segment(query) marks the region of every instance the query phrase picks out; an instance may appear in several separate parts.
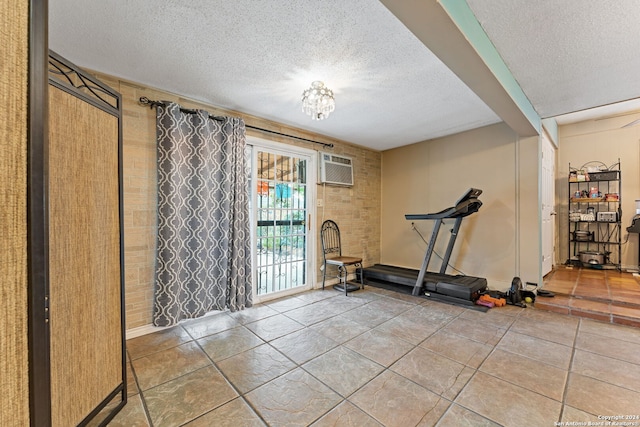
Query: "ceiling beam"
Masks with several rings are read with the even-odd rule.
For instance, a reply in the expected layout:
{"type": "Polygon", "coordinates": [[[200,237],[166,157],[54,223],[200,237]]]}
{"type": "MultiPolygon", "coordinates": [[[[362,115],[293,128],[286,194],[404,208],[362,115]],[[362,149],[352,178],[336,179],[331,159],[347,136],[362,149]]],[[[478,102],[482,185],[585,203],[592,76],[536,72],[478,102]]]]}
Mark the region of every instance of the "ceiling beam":
{"type": "Polygon", "coordinates": [[[384,5],[432,52],[475,93],[508,125],[521,137],[525,137],[539,135],[541,130],[541,120],[531,104],[464,0],[380,0],[384,5]]]}

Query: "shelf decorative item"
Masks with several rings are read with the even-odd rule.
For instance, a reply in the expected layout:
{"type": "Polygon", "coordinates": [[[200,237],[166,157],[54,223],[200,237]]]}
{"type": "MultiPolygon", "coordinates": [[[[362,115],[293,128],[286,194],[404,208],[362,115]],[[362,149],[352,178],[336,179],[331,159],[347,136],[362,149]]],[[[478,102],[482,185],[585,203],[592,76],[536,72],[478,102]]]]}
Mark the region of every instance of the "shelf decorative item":
{"type": "Polygon", "coordinates": [[[569,180],[569,182],[585,182],[590,180],[589,174],[584,170],[572,170],[574,171],[570,171],[569,180]]]}
{"type": "Polygon", "coordinates": [[[597,198],[587,197],[582,198],[571,197],[570,201],[574,203],[594,203],[606,201],[604,197],[595,197],[597,198]]]}

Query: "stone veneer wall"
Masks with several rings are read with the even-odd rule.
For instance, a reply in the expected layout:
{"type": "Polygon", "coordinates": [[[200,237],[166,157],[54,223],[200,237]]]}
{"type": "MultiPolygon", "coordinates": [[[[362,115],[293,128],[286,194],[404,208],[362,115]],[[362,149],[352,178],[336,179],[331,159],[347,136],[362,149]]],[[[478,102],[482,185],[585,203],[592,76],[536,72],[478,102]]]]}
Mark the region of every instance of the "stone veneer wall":
{"type": "MultiPolygon", "coordinates": [[[[379,262],[380,252],[381,153],[365,148],[282,125],[252,116],[211,106],[157,89],[151,88],[97,72],[92,73],[122,94],[124,115],[123,128],[125,239],[125,285],[126,329],[147,325],[152,323],[156,226],[156,185],[155,110],[139,104],[138,100],[142,95],[154,100],[164,100],[177,102],[186,108],[197,108],[204,109],[215,115],[231,115],[243,118],[247,124],[305,138],[335,144],[334,153],[354,157],[354,186],[350,188],[330,186],[318,186],[317,197],[324,207],[317,208],[317,233],[321,219],[335,219],[343,231],[343,251],[349,254],[362,254],[366,266],[379,262]]],[[[282,143],[318,150],[321,146],[284,137],[248,130],[248,134],[282,143]]],[[[317,266],[321,265],[320,243],[318,239],[317,266]]],[[[318,270],[317,277],[318,283],[322,278],[318,270]]]]}

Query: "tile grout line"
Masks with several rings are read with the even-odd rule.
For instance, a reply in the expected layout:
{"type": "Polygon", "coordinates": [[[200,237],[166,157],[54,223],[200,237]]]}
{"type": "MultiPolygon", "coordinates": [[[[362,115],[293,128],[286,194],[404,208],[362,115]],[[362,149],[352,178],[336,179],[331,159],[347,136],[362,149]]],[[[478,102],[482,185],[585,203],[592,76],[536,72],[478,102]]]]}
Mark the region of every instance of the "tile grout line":
{"type": "MultiPolygon", "coordinates": [[[[619,317],[626,320],[624,315],[618,315],[613,311],[619,306],[625,306],[624,302],[616,301],[615,297],[618,287],[612,285],[612,278],[615,272],[606,270],[602,270],[602,281],[606,290],[606,296],[592,296],[586,295],[584,296],[578,295],[580,287],[580,280],[584,272],[583,269],[576,269],[574,274],[576,279],[573,283],[573,287],[570,295],[566,295],[569,299],[569,306],[563,305],[557,305],[550,301],[548,304],[554,308],[565,308],[568,313],[562,313],[573,317],[593,319],[612,324],[621,324],[634,327],[640,326],[640,322],[634,322],[635,319],[631,318],[630,322],[621,321],[623,322],[616,321],[619,317]],[[571,307],[572,302],[577,298],[580,300],[600,302],[603,303],[603,310],[598,311],[597,309],[583,308],[579,309],[571,307]],[[599,314],[602,317],[598,318],[589,315],[583,316],[582,312],[599,314]]],[[[552,311],[562,312],[558,310],[542,308],[548,311],[552,311]]],[[[558,273],[559,270],[555,270],[554,275],[558,273]]],[[[632,279],[636,284],[638,279],[632,279]]],[[[547,281],[549,284],[553,279],[547,281]]],[[[560,290],[559,294],[564,294],[560,290]]]]}
{"type": "MultiPolygon", "coordinates": [[[[442,400],[449,402],[449,406],[438,419],[435,425],[442,419],[453,405],[459,406],[483,418],[494,422],[498,422],[494,420],[478,413],[472,409],[455,402],[455,400],[469,384],[479,371],[480,366],[490,357],[516,320],[513,320],[507,328],[498,342],[492,345],[492,349],[481,361],[476,368],[470,366],[466,364],[450,358],[448,356],[437,353],[429,349],[425,350],[444,358],[463,365],[463,369],[468,368],[474,371],[457,393],[450,399],[434,392],[409,378],[404,377],[409,381],[434,393],[438,396],[438,403],[442,400]]],[[[453,322],[458,319],[469,320],[460,316],[466,311],[462,311],[450,319],[444,324],[415,346],[414,348],[419,348],[421,344],[453,322]]],[[[454,332],[450,332],[451,334],[462,338],[467,338],[454,332]]],[[[487,343],[478,341],[468,338],[473,341],[484,345],[488,345],[487,343]]],[[[521,316],[522,311],[520,311],[517,316],[512,316],[517,318],[521,316]]],[[[386,369],[390,369],[397,361],[391,365],[386,369]]],[[[455,377],[458,378],[462,373],[462,371],[455,377]]],[[[429,414],[429,411],[421,420],[429,414]]],[[[390,371],[394,373],[395,371],[390,371]]]]}
{"type": "MultiPolygon", "coordinates": [[[[334,392],[342,398],[337,404],[319,416],[311,424],[316,422],[328,414],[336,408],[345,402],[349,403],[382,425],[382,422],[349,400],[349,398],[382,374],[387,371],[388,371],[391,365],[387,367],[377,362],[370,359],[364,355],[346,346],[345,348],[354,352],[360,356],[382,367],[382,370],[372,378],[354,390],[349,395],[344,396],[320,379],[299,365],[300,368],[334,392]]],[[[374,327],[357,335],[333,348],[332,350],[338,347],[344,346],[348,342],[374,329],[374,327]]],[[[392,318],[392,319],[399,316],[399,314],[392,318]]],[[[323,354],[316,356],[319,357],[323,354]]],[[[326,352],[322,354],[328,353],[326,352]]]]}
{"type": "MultiPolygon", "coordinates": [[[[233,400],[240,399],[246,403],[256,415],[261,420],[268,426],[269,425],[264,419],[261,415],[245,397],[243,393],[234,385],[223,371],[219,368],[215,362],[211,357],[205,350],[197,340],[194,340],[200,349],[205,355],[212,365],[220,374],[224,378],[227,383],[238,395],[237,397],[221,404],[213,408],[191,420],[189,420],[181,425],[187,424],[197,419],[202,417],[211,412],[233,401],[233,400]]],[[[246,328],[249,332],[254,333],[250,329],[246,328]]],[[[264,343],[268,345],[267,341],[264,343]]],[[[207,368],[205,367],[201,368],[198,369],[207,368]]],[[[198,371],[196,370],[191,372],[198,371]]],[[[263,338],[257,337],[261,339],[263,338]]]]}
{"type": "Polygon", "coordinates": [[[575,297],[575,294],[577,290],[578,284],[580,280],[581,272],[582,274],[582,269],[578,269],[578,273],[576,277],[575,282],[570,294],[573,297],[575,297]]]}
{"type": "MultiPolygon", "coordinates": [[[[412,345],[411,349],[406,352],[387,367],[382,364],[382,371],[377,374],[371,379],[366,382],[347,396],[343,397],[342,395],[309,372],[301,366],[309,361],[298,363],[293,360],[276,348],[272,346],[270,342],[266,342],[268,344],[276,351],[292,362],[296,367],[277,377],[278,378],[297,368],[301,368],[305,372],[337,394],[339,398],[336,404],[331,408],[319,416],[313,422],[317,421],[331,412],[344,403],[348,402],[361,410],[363,410],[353,403],[348,399],[380,375],[386,372],[396,373],[391,368],[400,360],[409,353],[420,347],[421,344],[445,328],[451,323],[459,319],[463,319],[467,321],[473,322],[473,318],[460,317],[467,311],[465,310],[449,317],[446,323],[438,326],[436,330],[432,331],[425,337],[415,344],[411,342],[407,341],[412,345]]],[[[498,340],[493,344],[490,352],[481,360],[475,368],[464,363],[462,364],[474,370],[458,393],[452,398],[445,397],[441,394],[437,394],[438,398],[436,405],[443,405],[439,402],[449,402],[449,405],[441,414],[436,423],[442,419],[454,405],[464,408],[484,418],[491,419],[483,416],[468,408],[455,402],[455,399],[459,396],[478,373],[486,360],[498,350],[498,346],[505,340],[505,336],[513,330],[514,326],[518,320],[526,321],[526,310],[519,310],[514,317],[513,315],[510,324],[505,328],[500,327],[504,332],[498,340]]],[[[560,401],[561,406],[558,420],[561,420],[566,414],[565,410],[567,405],[566,401],[569,392],[572,392],[573,388],[570,387],[570,377],[576,361],[577,350],[577,338],[583,333],[587,333],[581,329],[590,322],[595,320],[582,318],[576,315],[577,325],[573,338],[571,346],[571,354],[568,366],[565,371],[566,378],[560,401]]],[[[264,419],[245,397],[246,393],[240,393],[227,377],[220,369],[217,364],[212,358],[204,349],[198,339],[194,339],[187,329],[181,326],[182,330],[186,332],[186,336],[193,338],[189,341],[195,341],[199,349],[204,352],[211,365],[208,365],[215,367],[225,380],[227,384],[231,386],[237,393],[237,397],[234,398],[213,408],[193,419],[185,422],[187,423],[191,422],[233,401],[239,397],[253,412],[261,421],[267,423],[264,419]]],[[[387,322],[397,318],[418,307],[429,308],[423,304],[417,304],[411,303],[411,306],[405,307],[402,312],[396,313],[388,313],[394,315],[383,322],[374,326],[342,343],[336,341],[336,346],[318,355],[314,356],[311,360],[316,357],[326,354],[326,353],[342,346],[349,341],[375,329],[387,322]]],[[[391,300],[401,302],[409,302],[378,293],[379,296],[375,299],[363,301],[359,306],[351,308],[339,314],[332,315],[330,317],[308,325],[302,324],[301,331],[306,330],[311,331],[313,326],[324,321],[328,320],[355,309],[367,306],[374,301],[384,302],[386,300],[391,300]]],[[[153,425],[144,396],[144,392],[138,386],[139,394],[148,424],[153,427],[153,425]]],[[[132,370],[133,382],[138,385],[138,377],[133,365],[129,352],[127,351],[130,367],[132,370]]],[[[419,384],[403,375],[400,375],[405,379],[421,387],[431,391],[430,389],[419,384]]],[[[239,322],[237,326],[247,329],[251,334],[256,335],[253,331],[247,328],[245,324],[239,322]]],[[[286,315],[286,311],[275,313],[290,318],[286,315]]],[[[490,322],[490,319],[486,319],[487,325],[497,326],[490,322]]],[[[334,297],[328,297],[320,301],[327,301],[334,297]]],[[[422,419],[432,412],[430,411],[423,415],[422,419]]],[[[180,346],[190,342],[186,341],[177,345],[180,346]]],[[[367,412],[363,412],[375,419],[377,419],[367,412]]],[[[534,392],[545,397],[549,397],[541,393],[534,392]]],[[[607,285],[610,292],[611,290],[608,280],[607,285]]],[[[441,356],[448,359],[450,358],[442,354],[441,356]]],[[[211,335],[223,332],[225,331],[219,331],[211,335]]],[[[263,343],[265,343],[263,339],[258,336],[263,343]]],[[[398,338],[406,341],[404,338],[398,337],[398,338]]],[[[295,319],[289,318],[298,323],[295,319]]],[[[256,322],[264,319],[257,319],[256,322]]],[[[578,286],[574,284],[574,289],[578,286]]],[[[335,296],[336,299],[341,296],[335,296]]],[[[380,365],[378,362],[372,362],[380,365]]],[[[307,306],[314,303],[304,305],[307,306]]],[[[454,332],[450,332],[457,336],[454,332]]],[[[173,345],[171,348],[177,347],[173,345]]],[[[524,335],[530,335],[526,333],[524,335]]],[[[425,349],[429,351],[433,350],[425,349]]],[[[589,352],[589,350],[583,350],[589,352]]],[[[293,309],[287,311],[295,310],[293,309]]],[[[362,356],[366,358],[363,354],[362,356]]]]}
{"type": "MultiPolygon", "coordinates": [[[[564,404],[564,396],[568,383],[568,376],[572,362],[575,348],[575,343],[579,329],[577,326],[572,346],[572,355],[569,368],[567,368],[567,382],[565,382],[565,389],[563,392],[562,401],[559,401],[540,392],[536,391],[515,383],[508,380],[480,370],[482,364],[478,366],[476,372],[480,371],[482,374],[490,376],[496,379],[513,385],[519,387],[546,398],[557,402],[561,404],[561,411],[560,415],[561,417],[564,404]]],[[[509,327],[503,336],[494,347],[494,348],[485,359],[485,361],[497,350],[499,350],[518,355],[518,353],[512,353],[511,351],[504,349],[497,349],[498,345],[504,338],[515,322],[515,320],[509,327]]],[[[522,332],[513,331],[517,334],[523,334],[530,337],[547,341],[547,340],[522,332]]],[[[520,318],[525,311],[523,310],[515,317],[520,318]]],[[[570,347],[563,344],[557,343],[550,341],[549,342],[568,347],[570,347]]],[[[537,362],[552,366],[556,365],[551,365],[545,362],[537,362]]],[[[520,355],[521,356],[534,360],[536,360],[524,355],[520,355]]],[[[580,317],[579,320],[578,327],[580,324],[580,317]]],[[[464,407],[469,410],[472,409],[464,407]]],[[[486,418],[488,417],[484,416],[482,417],[486,418]]],[[[496,422],[495,420],[491,420],[496,422]]]]}
{"type": "MultiPolygon", "coordinates": [[[[396,372],[391,369],[398,361],[417,348],[425,341],[459,317],[462,312],[449,319],[447,323],[443,325],[435,331],[434,331],[418,343],[413,345],[413,348],[402,355],[388,366],[381,365],[384,369],[378,374],[372,378],[349,395],[352,396],[367,385],[386,372],[390,372],[392,374],[400,376],[415,385],[432,393],[438,397],[436,404],[432,409],[434,409],[441,400],[447,401],[450,403],[449,408],[454,401],[448,399],[407,377],[396,372]]],[[[379,420],[354,403],[345,399],[350,403],[381,424],[384,425],[381,420],[379,420]]],[[[418,424],[431,412],[430,410],[422,416],[418,424]]],[[[419,306],[422,307],[426,307],[421,303],[409,309],[408,311],[419,306]]],[[[441,416],[436,423],[437,424],[447,411],[445,411],[441,416]]],[[[375,327],[370,329],[371,330],[375,329],[375,327]]],[[[394,318],[399,316],[400,314],[394,317],[394,318]]],[[[448,358],[446,359],[453,360],[448,358]]],[[[361,355],[365,357],[367,356],[361,355]]]]}
{"type": "MultiPolygon", "coordinates": [[[[469,379],[465,385],[458,393],[452,401],[452,403],[460,406],[471,412],[475,413],[483,418],[487,419],[495,423],[499,424],[498,421],[478,413],[472,409],[465,406],[461,404],[455,402],[455,398],[459,396],[468,385],[475,376],[480,372],[485,375],[490,376],[498,380],[503,381],[518,387],[521,387],[534,393],[539,394],[542,396],[547,397],[535,391],[526,388],[501,378],[495,376],[489,373],[484,372],[480,370],[482,366],[491,355],[495,353],[499,345],[515,323],[521,317],[524,310],[521,310],[515,318],[507,328],[506,328],[504,333],[498,341],[494,344],[492,349],[478,365],[478,367],[474,369],[475,371],[469,379]]],[[[509,351],[505,350],[501,350],[504,351],[509,351]]]]}
{"type": "MultiPolygon", "coordinates": [[[[343,395],[307,370],[300,365],[296,365],[302,370],[307,373],[341,397],[341,400],[335,405],[317,418],[312,423],[316,422],[331,412],[343,403],[347,402],[365,414],[381,424],[383,424],[381,420],[379,420],[348,399],[353,395],[384,373],[389,371],[397,375],[394,371],[390,371],[391,366],[397,362],[397,360],[387,367],[371,359],[355,350],[345,347],[345,348],[354,352],[366,359],[382,367],[382,370],[372,378],[354,390],[347,396],[343,396],[343,395]]],[[[423,304],[413,304],[415,305],[402,312],[397,314],[381,323],[351,338],[326,352],[316,356],[319,357],[339,347],[341,347],[348,342],[353,340],[371,331],[386,322],[396,318],[405,313],[423,304]]],[[[373,301],[378,301],[385,298],[388,298],[395,301],[406,302],[406,301],[381,294],[380,297],[374,300],[368,300],[363,304],[358,307],[355,307],[342,313],[323,320],[314,324],[333,318],[348,312],[367,305],[373,301]]],[[[418,344],[408,343],[413,345],[413,348],[403,355],[398,358],[398,360],[403,357],[411,351],[418,347],[418,344]]],[[[403,376],[403,377],[415,384],[419,385],[411,380],[403,376]]],[[[309,328],[309,326],[305,326],[305,328],[309,328]]]]}
{"type": "MultiPolygon", "coordinates": [[[[326,415],[332,410],[339,406],[343,402],[348,400],[335,390],[313,375],[302,367],[302,364],[297,363],[297,362],[270,344],[274,340],[291,334],[297,332],[307,329],[311,326],[317,323],[322,322],[317,322],[307,326],[288,316],[286,316],[286,312],[280,312],[278,313],[300,324],[304,327],[301,329],[282,336],[269,341],[265,341],[264,339],[248,328],[247,328],[251,333],[255,335],[265,343],[263,344],[269,345],[272,349],[280,354],[295,365],[295,368],[281,374],[268,381],[267,383],[282,377],[296,369],[300,369],[314,378],[320,382],[338,395],[342,398],[339,402],[328,411],[324,413],[317,419],[312,422],[314,422],[326,415]]],[[[237,397],[214,408],[213,408],[205,413],[200,415],[192,420],[187,421],[187,423],[192,421],[205,415],[213,411],[238,398],[241,398],[253,411],[266,425],[269,425],[256,408],[252,405],[250,401],[246,399],[245,395],[254,390],[264,385],[262,384],[249,391],[246,393],[242,393],[230,380],[211,358],[201,346],[197,340],[194,340],[196,343],[205,354],[212,364],[223,377],[228,384],[235,390],[238,395],[237,397]]],[[[345,311],[344,313],[366,305],[373,301],[368,300],[359,306],[345,311]]],[[[312,302],[302,307],[314,304],[318,302],[325,301],[329,299],[335,297],[329,297],[322,300],[312,302]]],[[[315,357],[317,357],[330,351],[344,344],[342,343],[323,353],[315,357]]],[[[322,321],[338,316],[339,315],[335,315],[323,320],[322,321]]],[[[369,331],[366,331],[356,336],[357,337],[369,331]]],[[[399,314],[392,317],[393,318],[399,316],[399,314]]],[[[256,322],[264,319],[259,319],[254,322],[256,322]]],[[[378,299],[372,300],[374,301],[380,300],[378,299]]],[[[308,362],[306,360],[303,364],[308,362]]],[[[386,367],[382,372],[387,369],[386,367]]],[[[286,311],[295,310],[293,309],[289,310],[286,311]]],[[[196,370],[191,372],[198,371],[196,370]]],[[[388,297],[392,299],[394,298],[388,297]]],[[[352,404],[354,403],[348,402],[352,404]]]]}
{"type": "Polygon", "coordinates": [[[568,392],[570,379],[570,375],[572,371],[573,366],[575,357],[577,338],[582,326],[583,319],[579,317],[578,322],[572,345],[572,348],[570,362],[567,371],[567,375],[565,385],[562,396],[562,404],[559,418],[557,422],[561,422],[564,412],[566,405],[566,399],[568,392]]]}
{"type": "MultiPolygon", "coordinates": [[[[342,399],[333,407],[328,411],[321,415],[320,418],[330,412],[334,409],[339,405],[345,401],[350,402],[348,398],[360,389],[384,372],[387,371],[395,372],[390,369],[397,361],[393,363],[388,367],[384,367],[383,371],[381,372],[373,378],[346,397],[344,397],[320,380],[304,369],[301,364],[298,363],[291,359],[287,356],[283,354],[286,358],[292,362],[295,366],[300,368],[315,378],[330,389],[338,394],[342,399]]],[[[227,383],[229,383],[236,392],[243,400],[260,418],[264,420],[259,414],[257,410],[247,401],[245,397],[246,393],[242,393],[234,386],[226,375],[219,368],[216,363],[202,347],[200,343],[197,339],[192,339],[192,341],[195,341],[197,346],[204,352],[206,356],[214,367],[218,370],[225,379],[227,383]]],[[[457,319],[464,319],[460,316],[466,311],[462,311],[452,316],[447,322],[431,333],[416,344],[412,344],[412,347],[405,355],[411,351],[419,347],[421,343],[422,343],[444,328],[449,324],[457,319]]],[[[506,334],[511,328],[517,319],[521,317],[523,311],[520,311],[510,323],[508,327],[504,329],[503,328],[504,332],[500,339],[497,343],[492,345],[492,352],[487,355],[480,364],[484,363],[487,357],[494,351],[497,346],[502,340],[506,334]]],[[[382,324],[388,321],[398,317],[405,313],[418,307],[425,307],[425,305],[421,303],[422,304],[412,304],[403,311],[393,315],[394,316],[390,318],[381,323],[382,324]]],[[[365,306],[373,301],[381,301],[389,297],[385,296],[379,296],[381,297],[374,300],[369,300],[360,305],[359,307],[365,306]]],[[[459,393],[452,399],[449,399],[438,394],[439,399],[443,399],[449,402],[450,404],[449,406],[454,403],[453,401],[459,393]]],[[[475,368],[469,367],[475,371],[472,376],[468,379],[466,383],[461,390],[464,388],[477,372],[479,368],[475,368]]],[[[195,418],[196,419],[229,402],[226,402],[195,418]]],[[[308,326],[304,325],[302,330],[307,329],[319,322],[317,322],[308,326]]],[[[329,351],[338,347],[344,345],[344,343],[339,343],[329,351]]],[[[281,353],[276,347],[271,346],[270,342],[265,342],[277,351],[281,353]]],[[[412,380],[403,376],[403,377],[412,382],[422,387],[421,385],[416,383],[412,380]]],[[[376,327],[371,327],[368,331],[374,330],[378,325],[374,326],[376,327]]],[[[246,325],[239,324],[238,326],[245,327],[246,329],[246,325]]],[[[252,334],[256,335],[254,332],[247,328],[252,334]]],[[[356,336],[356,337],[368,332],[366,331],[356,336]]],[[[353,308],[344,312],[345,313],[358,307],[353,308]]],[[[258,336],[263,343],[265,343],[263,339],[258,336]]],[[[275,378],[281,377],[287,373],[285,373],[275,378]]],[[[188,336],[192,336],[188,331],[187,332],[188,336]]],[[[402,300],[397,300],[400,302],[407,302],[402,300]]],[[[396,300],[394,297],[389,299],[396,300]]],[[[379,364],[375,360],[374,363],[379,364]]],[[[278,313],[284,315],[284,311],[283,313],[278,313]]],[[[353,336],[350,340],[355,338],[353,336]]],[[[466,363],[463,365],[468,366],[466,363]]],[[[327,320],[326,318],[322,321],[327,320]]],[[[286,372],[291,372],[290,370],[286,372]]],[[[191,420],[187,422],[194,421],[191,420]]],[[[325,354],[325,352],[321,354],[325,354]]],[[[235,399],[231,399],[231,401],[235,399]]],[[[446,413],[446,411],[442,414],[446,413]]]]}
{"type": "MultiPolygon", "coordinates": [[[[299,367],[343,398],[340,402],[313,421],[315,422],[328,414],[342,403],[347,402],[373,419],[382,424],[382,422],[354,403],[349,398],[386,372],[400,376],[410,382],[438,396],[438,402],[444,399],[452,404],[452,400],[447,399],[410,379],[392,370],[391,367],[397,363],[400,359],[419,347],[419,345],[435,334],[439,330],[443,328],[454,320],[458,318],[461,313],[459,313],[450,319],[447,323],[437,330],[433,332],[416,344],[411,343],[399,337],[402,340],[412,345],[413,347],[388,366],[381,365],[377,362],[370,359],[366,356],[348,347],[344,347],[382,367],[382,371],[353,391],[347,396],[343,396],[338,392],[321,380],[305,369],[300,365],[299,367]]],[[[396,318],[409,311],[418,307],[426,307],[421,303],[413,306],[402,312],[397,314],[381,323],[361,333],[338,345],[342,346],[348,342],[364,334],[373,330],[386,322],[396,318]]],[[[408,302],[403,300],[391,297],[381,294],[380,298],[373,301],[378,301],[383,298],[388,298],[402,302],[408,302]]],[[[431,412],[429,410],[421,419],[421,420],[431,412]]],[[[371,302],[371,300],[360,306],[361,307],[371,302]]]]}
{"type": "Polygon", "coordinates": [[[145,416],[150,427],[154,427],[146,402],[146,399],[144,398],[143,391],[139,384],[138,378],[131,359],[128,350],[126,352],[129,360],[128,363],[134,377],[134,379],[138,393],[143,409],[145,416]]]}
{"type": "Polygon", "coordinates": [[[613,315],[612,302],[613,304],[612,298],[611,287],[609,281],[609,272],[605,271],[604,277],[606,286],[607,287],[608,301],[607,308],[608,306],[609,323],[613,323],[613,315]]]}
{"type": "MultiPolygon", "coordinates": [[[[421,341],[417,344],[413,344],[399,337],[398,338],[414,346],[412,348],[388,366],[385,366],[371,359],[355,350],[345,347],[346,348],[358,354],[362,357],[384,368],[380,372],[353,391],[347,396],[343,397],[343,400],[333,408],[320,416],[315,422],[329,413],[338,406],[344,402],[347,402],[373,419],[383,425],[382,421],[376,418],[354,403],[348,399],[349,398],[386,372],[390,372],[396,375],[398,375],[419,386],[426,389],[426,388],[416,383],[412,380],[401,375],[389,369],[399,360],[418,347],[420,343],[424,342],[428,337],[421,341]]],[[[370,332],[379,326],[390,320],[394,319],[407,312],[418,307],[424,307],[422,303],[413,306],[372,328],[359,334],[340,344],[341,346],[368,332],[370,332]]],[[[397,299],[381,294],[381,296],[377,301],[383,298],[388,298],[402,302],[407,302],[401,299],[397,299]]],[[[314,376],[317,379],[328,387],[342,397],[342,395],[319,379],[314,376]]],[[[429,335],[429,337],[435,333],[435,331],[429,335]]],[[[372,301],[368,301],[365,305],[372,301]]]]}

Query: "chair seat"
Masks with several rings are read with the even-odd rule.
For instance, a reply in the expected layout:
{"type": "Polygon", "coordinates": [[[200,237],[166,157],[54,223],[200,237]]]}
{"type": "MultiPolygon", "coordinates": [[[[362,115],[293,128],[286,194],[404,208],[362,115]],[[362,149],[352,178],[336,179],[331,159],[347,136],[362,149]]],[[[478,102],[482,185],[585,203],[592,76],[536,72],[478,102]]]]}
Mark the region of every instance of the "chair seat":
{"type": "MultiPolygon", "coordinates": [[[[364,289],[364,281],[362,273],[359,278],[360,286],[348,280],[349,273],[347,267],[362,267],[362,257],[344,256],[342,254],[340,232],[338,225],[332,220],[325,220],[322,224],[320,233],[321,237],[323,258],[322,279],[322,289],[324,289],[328,266],[332,265],[338,268],[337,269],[339,284],[334,285],[334,289],[344,292],[346,296],[350,291],[354,291],[358,289],[364,289]]],[[[356,269],[356,278],[358,275],[356,269]]]]}
{"type": "Polygon", "coordinates": [[[339,256],[337,257],[331,258],[327,258],[326,261],[327,264],[338,265],[350,265],[362,263],[362,258],[351,257],[347,256],[339,256]]]}

